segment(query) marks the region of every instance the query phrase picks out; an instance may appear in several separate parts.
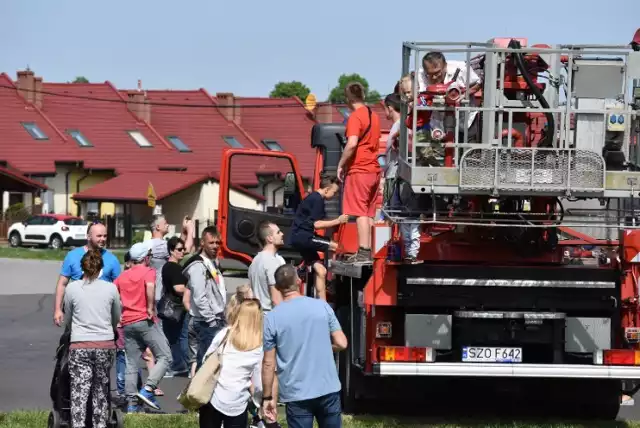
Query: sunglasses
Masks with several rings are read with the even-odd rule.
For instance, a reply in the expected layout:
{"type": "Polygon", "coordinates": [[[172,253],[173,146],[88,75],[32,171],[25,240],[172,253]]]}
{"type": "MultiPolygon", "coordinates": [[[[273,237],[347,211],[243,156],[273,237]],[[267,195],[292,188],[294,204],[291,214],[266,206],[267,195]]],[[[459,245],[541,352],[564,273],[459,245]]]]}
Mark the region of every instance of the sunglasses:
{"type": "Polygon", "coordinates": [[[262,308],[261,303],[259,299],[254,297],[255,298],[246,298],[242,300],[242,302],[251,301],[256,302],[259,308],[262,308]]]}
{"type": "Polygon", "coordinates": [[[175,248],[174,251],[183,252],[185,251],[185,248],[183,247],[178,247],[180,248],[175,248]]]}

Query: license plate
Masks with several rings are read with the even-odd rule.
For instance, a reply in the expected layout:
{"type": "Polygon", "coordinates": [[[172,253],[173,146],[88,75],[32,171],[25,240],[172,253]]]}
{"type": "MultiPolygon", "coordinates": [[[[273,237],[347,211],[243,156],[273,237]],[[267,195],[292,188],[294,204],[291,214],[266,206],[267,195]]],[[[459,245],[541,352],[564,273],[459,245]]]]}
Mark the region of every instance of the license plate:
{"type": "Polygon", "coordinates": [[[522,348],[486,347],[463,347],[462,354],[462,361],[467,362],[503,363],[522,363],[522,348]]]}

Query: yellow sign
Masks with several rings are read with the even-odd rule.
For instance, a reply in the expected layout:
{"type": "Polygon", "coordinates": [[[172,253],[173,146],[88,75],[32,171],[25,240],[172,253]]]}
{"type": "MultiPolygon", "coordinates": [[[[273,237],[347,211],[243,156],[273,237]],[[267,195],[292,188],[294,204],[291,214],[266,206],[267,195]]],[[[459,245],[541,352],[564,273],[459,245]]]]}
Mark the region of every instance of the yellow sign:
{"type": "Polygon", "coordinates": [[[305,107],[308,111],[312,111],[316,107],[317,103],[317,99],[315,95],[311,93],[306,97],[305,102],[305,107]]]}
{"type": "Polygon", "coordinates": [[[149,182],[149,185],[147,191],[147,203],[150,208],[155,208],[156,204],[156,195],[155,191],[151,182],[149,182]]]}

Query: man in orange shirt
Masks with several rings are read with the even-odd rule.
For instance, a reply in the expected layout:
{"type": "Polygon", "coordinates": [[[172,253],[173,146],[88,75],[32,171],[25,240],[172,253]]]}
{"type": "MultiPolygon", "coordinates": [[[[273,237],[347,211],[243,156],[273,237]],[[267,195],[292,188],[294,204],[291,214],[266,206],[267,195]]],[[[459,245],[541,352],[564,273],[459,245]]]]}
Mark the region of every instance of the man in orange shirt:
{"type": "Polygon", "coordinates": [[[381,171],[378,161],[379,142],[381,134],[380,129],[380,121],[378,115],[365,105],[365,89],[359,82],[351,82],[345,88],[345,96],[352,113],[349,117],[346,127],[346,134],[347,142],[338,165],[337,173],[340,180],[344,182],[343,214],[357,217],[358,247],[358,252],[347,259],[347,263],[366,263],[372,261],[371,242],[371,230],[376,209],[376,200],[378,196],[381,171]]]}

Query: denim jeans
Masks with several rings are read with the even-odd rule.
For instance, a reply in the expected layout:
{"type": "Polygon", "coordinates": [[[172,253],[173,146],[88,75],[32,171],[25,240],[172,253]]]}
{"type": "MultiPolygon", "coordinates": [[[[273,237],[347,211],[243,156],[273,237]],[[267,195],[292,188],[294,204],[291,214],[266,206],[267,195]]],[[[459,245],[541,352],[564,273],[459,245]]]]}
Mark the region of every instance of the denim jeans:
{"type": "MultiPolygon", "coordinates": [[[[118,349],[116,355],[116,377],[117,391],[119,396],[124,396],[125,392],[126,361],[126,354],[124,349],[118,349]]],[[[140,389],[142,386],[142,372],[139,368],[138,373],[137,389],[140,389]]]]}
{"type": "Polygon", "coordinates": [[[167,319],[163,320],[162,327],[164,333],[168,341],[171,351],[173,363],[171,370],[175,372],[180,372],[188,369],[187,362],[187,355],[184,353],[181,341],[185,324],[185,316],[183,319],[178,322],[167,319]]]}
{"type": "Polygon", "coordinates": [[[124,326],[126,359],[125,390],[127,397],[133,397],[138,391],[137,387],[138,362],[146,348],[149,347],[156,360],[154,367],[149,373],[145,385],[151,389],[155,389],[169,368],[172,362],[171,351],[167,340],[159,325],[150,320],[145,320],[124,326]]]}
{"type": "Polygon", "coordinates": [[[212,342],[217,333],[222,329],[221,325],[219,326],[211,327],[207,322],[203,321],[194,321],[193,326],[197,336],[198,341],[197,350],[198,348],[197,355],[196,368],[199,369],[202,363],[205,354],[212,342]]]}
{"type": "Polygon", "coordinates": [[[286,416],[288,428],[312,428],[315,417],[319,428],[341,428],[341,403],[340,392],[336,392],[312,399],[286,403],[286,416]]]}

